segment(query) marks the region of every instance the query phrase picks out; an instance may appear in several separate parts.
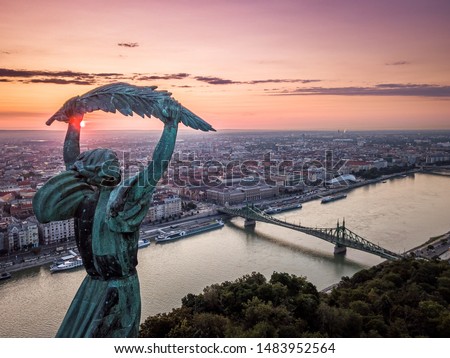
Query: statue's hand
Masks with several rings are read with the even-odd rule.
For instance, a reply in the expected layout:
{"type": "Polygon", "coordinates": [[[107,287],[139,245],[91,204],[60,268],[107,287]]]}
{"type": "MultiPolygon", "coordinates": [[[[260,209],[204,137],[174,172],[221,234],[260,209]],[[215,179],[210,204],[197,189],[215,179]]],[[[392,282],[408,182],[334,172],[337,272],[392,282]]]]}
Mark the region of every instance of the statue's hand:
{"type": "Polygon", "coordinates": [[[71,115],[68,121],[69,125],[73,126],[79,129],[81,126],[80,122],[81,123],[83,119],[83,115],[81,114],[76,113],[76,114],[71,115]]]}
{"type": "Polygon", "coordinates": [[[168,100],[163,102],[162,107],[161,114],[162,112],[163,117],[161,120],[166,124],[172,124],[173,126],[177,126],[180,121],[181,121],[182,111],[181,105],[177,102],[173,100],[168,100]]]}

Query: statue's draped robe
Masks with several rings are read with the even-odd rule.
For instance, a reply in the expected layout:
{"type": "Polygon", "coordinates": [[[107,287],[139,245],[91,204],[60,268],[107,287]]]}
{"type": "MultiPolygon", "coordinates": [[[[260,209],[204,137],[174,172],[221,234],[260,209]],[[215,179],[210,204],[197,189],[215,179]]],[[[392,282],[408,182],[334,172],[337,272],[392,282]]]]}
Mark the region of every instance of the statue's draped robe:
{"type": "Polygon", "coordinates": [[[146,214],[153,189],[149,190],[137,200],[121,197],[123,204],[120,211],[111,216],[111,202],[127,192],[123,187],[94,189],[76,178],[76,173],[69,170],[50,179],[37,193],[34,200],[36,215],[40,223],[75,218],[76,240],[87,274],[71,304],[56,336],[61,337],[138,337],[141,307],[139,283],[136,271],[137,259],[137,247],[139,235],[139,225],[146,214]]]}

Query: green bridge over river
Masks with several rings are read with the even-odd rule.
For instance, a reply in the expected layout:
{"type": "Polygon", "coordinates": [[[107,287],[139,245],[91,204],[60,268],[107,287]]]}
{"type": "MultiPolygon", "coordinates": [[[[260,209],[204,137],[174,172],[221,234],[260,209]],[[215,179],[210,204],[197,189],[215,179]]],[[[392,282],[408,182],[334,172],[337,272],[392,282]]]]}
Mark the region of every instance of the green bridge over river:
{"type": "Polygon", "coordinates": [[[365,239],[345,227],[345,221],[340,225],[338,221],[336,228],[312,228],[294,224],[284,221],[278,219],[265,213],[261,210],[253,206],[240,207],[242,208],[224,207],[219,208],[218,211],[233,216],[239,216],[245,218],[245,226],[254,226],[257,221],[273,224],[301,232],[322,239],[335,245],[334,254],[345,254],[347,247],[359,250],[373,254],[389,260],[395,260],[401,258],[401,255],[388,250],[365,239]]]}

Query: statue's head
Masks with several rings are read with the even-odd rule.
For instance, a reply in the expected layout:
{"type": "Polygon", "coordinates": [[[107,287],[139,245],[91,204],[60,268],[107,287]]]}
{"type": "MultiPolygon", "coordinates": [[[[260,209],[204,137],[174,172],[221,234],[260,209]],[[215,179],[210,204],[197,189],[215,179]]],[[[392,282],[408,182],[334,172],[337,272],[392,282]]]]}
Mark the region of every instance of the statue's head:
{"type": "Polygon", "coordinates": [[[77,176],[84,179],[88,184],[99,187],[100,186],[107,186],[109,187],[118,185],[121,180],[121,176],[120,163],[116,153],[112,150],[100,148],[83,152],[77,158],[74,164],[70,169],[75,171],[79,174],[77,176]]]}

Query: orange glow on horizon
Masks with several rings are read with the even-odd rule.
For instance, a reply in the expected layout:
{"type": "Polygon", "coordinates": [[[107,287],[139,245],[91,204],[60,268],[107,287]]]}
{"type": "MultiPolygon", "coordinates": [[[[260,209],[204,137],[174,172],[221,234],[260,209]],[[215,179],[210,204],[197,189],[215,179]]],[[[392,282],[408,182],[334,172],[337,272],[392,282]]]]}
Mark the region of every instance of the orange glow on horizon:
{"type": "MultiPolygon", "coordinates": [[[[226,129],[301,130],[450,129],[450,67],[449,63],[450,2],[409,1],[407,7],[401,2],[344,2],[338,6],[332,1],[264,1],[256,7],[252,2],[198,0],[161,2],[157,6],[145,0],[133,0],[133,6],[126,6],[120,2],[108,2],[108,16],[98,16],[104,12],[105,1],[58,2],[47,0],[37,0],[32,3],[24,1],[5,2],[0,15],[3,33],[0,51],[0,130],[65,130],[64,124],[55,123],[49,128],[44,123],[69,99],[107,83],[126,82],[141,86],[158,86],[158,90],[168,90],[183,105],[219,130],[226,129]],[[151,32],[148,26],[148,13],[152,13],[151,32]],[[167,13],[172,20],[167,24],[167,13]]],[[[86,115],[89,130],[135,130],[158,129],[161,125],[157,119],[125,118],[97,111],[86,115]]]]}

